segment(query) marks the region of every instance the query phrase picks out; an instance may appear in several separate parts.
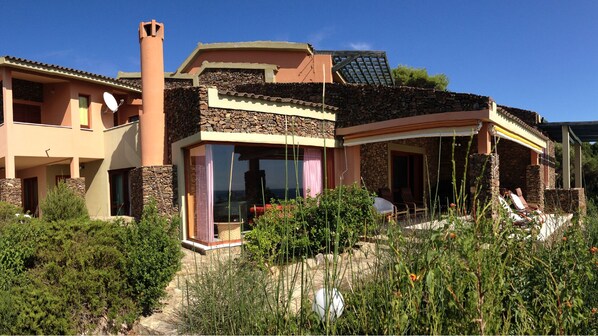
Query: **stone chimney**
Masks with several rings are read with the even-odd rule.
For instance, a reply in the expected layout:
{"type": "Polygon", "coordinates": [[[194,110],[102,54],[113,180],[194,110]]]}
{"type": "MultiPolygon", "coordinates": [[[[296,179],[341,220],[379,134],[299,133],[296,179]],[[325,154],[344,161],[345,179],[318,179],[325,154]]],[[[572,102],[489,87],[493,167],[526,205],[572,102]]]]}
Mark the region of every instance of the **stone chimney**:
{"type": "Polygon", "coordinates": [[[165,125],[164,106],[164,70],[163,51],[164,29],[164,25],[153,20],[150,22],[141,22],[139,26],[139,37],[141,60],[142,106],[142,110],[140,117],[141,155],[142,166],[158,166],[164,164],[165,125]]]}

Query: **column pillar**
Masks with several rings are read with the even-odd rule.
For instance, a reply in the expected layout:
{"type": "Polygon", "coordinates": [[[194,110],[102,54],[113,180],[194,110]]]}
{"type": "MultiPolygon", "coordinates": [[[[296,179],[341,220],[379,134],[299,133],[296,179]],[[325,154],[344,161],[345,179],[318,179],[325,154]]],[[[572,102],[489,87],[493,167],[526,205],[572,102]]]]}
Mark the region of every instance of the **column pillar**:
{"type": "Polygon", "coordinates": [[[570,189],[571,185],[570,180],[570,146],[569,127],[563,124],[562,129],[562,171],[563,189],[570,189]]]}
{"type": "Polygon", "coordinates": [[[80,170],[79,165],[80,167],[80,162],[79,157],[74,157],[71,159],[70,166],[70,177],[73,178],[79,178],[80,176],[80,170]]]}
{"type": "Polygon", "coordinates": [[[472,201],[472,212],[477,213],[477,208],[483,208],[486,204],[490,203],[489,212],[484,215],[493,216],[498,215],[498,203],[500,179],[499,168],[499,158],[497,154],[483,154],[477,153],[470,156],[469,161],[468,178],[469,182],[470,198],[472,201]]]}
{"type": "Polygon", "coordinates": [[[574,147],[574,184],[575,188],[582,188],[582,156],[581,145],[579,144],[575,144],[574,147]]]}
{"type": "Polygon", "coordinates": [[[16,177],[16,171],[15,158],[12,147],[10,145],[13,132],[13,125],[14,121],[13,112],[13,102],[12,79],[12,72],[4,67],[2,70],[2,87],[4,126],[6,129],[6,139],[2,139],[6,141],[5,174],[5,178],[11,179],[16,177]]]}
{"type": "Polygon", "coordinates": [[[491,152],[491,136],[489,132],[489,128],[490,124],[486,122],[482,122],[482,126],[478,132],[477,136],[478,154],[490,154],[491,152]]]}

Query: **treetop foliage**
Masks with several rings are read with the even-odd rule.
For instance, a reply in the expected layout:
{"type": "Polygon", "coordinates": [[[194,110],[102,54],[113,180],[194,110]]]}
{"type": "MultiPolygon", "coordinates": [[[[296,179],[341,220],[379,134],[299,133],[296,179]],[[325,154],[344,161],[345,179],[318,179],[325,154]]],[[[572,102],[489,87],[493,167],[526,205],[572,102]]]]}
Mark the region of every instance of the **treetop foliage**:
{"type": "Polygon", "coordinates": [[[399,64],[397,68],[392,69],[393,76],[397,85],[424,88],[429,88],[439,90],[446,91],[449,83],[449,78],[444,74],[429,75],[425,68],[417,68],[399,64]]]}

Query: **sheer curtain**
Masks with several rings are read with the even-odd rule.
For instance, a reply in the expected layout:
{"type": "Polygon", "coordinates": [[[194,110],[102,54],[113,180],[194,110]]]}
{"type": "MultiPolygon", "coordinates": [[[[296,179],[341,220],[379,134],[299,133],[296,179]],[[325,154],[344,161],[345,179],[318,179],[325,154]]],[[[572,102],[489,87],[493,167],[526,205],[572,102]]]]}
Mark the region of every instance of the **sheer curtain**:
{"type": "Polygon", "coordinates": [[[213,213],[214,201],[213,166],[212,145],[205,145],[205,155],[198,156],[196,162],[196,181],[195,181],[197,193],[196,210],[197,217],[196,230],[196,236],[201,242],[214,242],[214,226],[213,213]]]}
{"type": "Polygon", "coordinates": [[[316,149],[308,148],[304,149],[303,162],[303,185],[304,195],[313,197],[322,192],[323,185],[322,164],[322,153],[321,149],[316,149]]]}

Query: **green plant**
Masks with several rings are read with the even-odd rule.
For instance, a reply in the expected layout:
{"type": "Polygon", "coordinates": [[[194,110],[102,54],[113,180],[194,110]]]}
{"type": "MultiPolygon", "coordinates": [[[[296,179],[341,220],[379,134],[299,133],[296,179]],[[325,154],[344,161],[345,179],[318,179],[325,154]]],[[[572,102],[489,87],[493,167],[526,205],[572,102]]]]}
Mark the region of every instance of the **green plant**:
{"type": "Polygon", "coordinates": [[[363,188],[355,186],[341,186],[333,190],[326,190],[316,197],[304,199],[281,202],[279,207],[275,206],[270,209],[263,215],[256,219],[256,225],[253,230],[245,235],[245,249],[256,261],[271,263],[285,263],[297,258],[313,256],[318,253],[330,253],[334,251],[341,251],[354,245],[360,236],[364,236],[376,229],[373,207],[373,195],[363,188]]]}
{"type": "Polygon", "coordinates": [[[182,254],[178,237],[178,229],[180,222],[177,218],[170,220],[163,216],[159,215],[155,202],[152,202],[144,208],[142,219],[130,226],[125,236],[125,248],[127,261],[126,265],[128,282],[136,299],[140,305],[142,313],[146,315],[151,313],[165,293],[164,289],[179,268],[182,254]]]}
{"type": "Polygon", "coordinates": [[[76,194],[69,188],[65,182],[60,181],[57,186],[51,189],[44,200],[42,201],[40,206],[44,220],[51,222],[52,221],[64,220],[80,218],[86,218],[89,216],[84,199],[76,194]]]}
{"type": "Polygon", "coordinates": [[[16,215],[16,214],[20,214],[22,213],[22,209],[9,203],[3,202],[0,201],[0,225],[3,225],[3,223],[11,222],[15,219],[16,215]]]}

